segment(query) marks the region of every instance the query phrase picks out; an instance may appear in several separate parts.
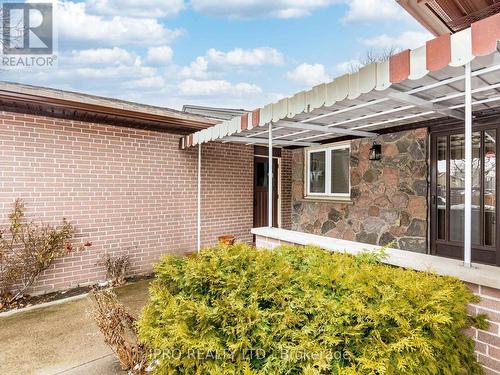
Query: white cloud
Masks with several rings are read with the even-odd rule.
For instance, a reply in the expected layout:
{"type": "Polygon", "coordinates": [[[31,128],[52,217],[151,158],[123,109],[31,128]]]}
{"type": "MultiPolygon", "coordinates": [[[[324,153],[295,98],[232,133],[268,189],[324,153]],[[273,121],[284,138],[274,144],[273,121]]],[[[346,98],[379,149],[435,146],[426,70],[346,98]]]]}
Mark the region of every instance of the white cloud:
{"type": "Polygon", "coordinates": [[[348,6],[348,10],[343,19],[348,22],[362,22],[371,21],[390,20],[392,21],[404,19],[410,20],[411,18],[395,0],[346,0],[348,6]]]}
{"type": "Polygon", "coordinates": [[[124,83],[124,87],[132,89],[138,89],[136,88],[146,89],[159,89],[163,88],[166,84],[166,82],[164,78],[160,76],[152,76],[150,77],[146,77],[128,81],[124,83]]]}
{"type": "MultiPolygon", "coordinates": [[[[141,58],[134,53],[118,47],[112,48],[103,48],[76,50],[61,53],[59,57],[59,66],[53,70],[46,70],[35,71],[30,73],[30,81],[34,84],[61,87],[80,87],[84,89],[88,87],[101,88],[112,88],[123,84],[129,81],[134,81],[141,82],[142,79],[159,76],[158,69],[154,67],[144,65],[141,58]]],[[[14,78],[13,80],[21,82],[25,81],[22,71],[11,71],[7,72],[8,76],[14,78]]]]}
{"type": "Polygon", "coordinates": [[[317,9],[336,3],[342,2],[342,0],[272,0],[227,0],[223,1],[217,0],[191,0],[191,5],[195,11],[209,15],[222,16],[231,18],[248,19],[260,17],[293,18],[307,16],[317,9]]]}
{"type": "Polygon", "coordinates": [[[206,79],[213,75],[214,72],[212,68],[217,67],[219,73],[228,68],[232,69],[242,67],[254,67],[267,65],[274,66],[279,66],[284,64],[284,57],[278,50],[268,47],[258,47],[260,48],[248,49],[236,48],[227,52],[224,52],[213,48],[209,49],[204,56],[199,56],[187,66],[181,68],[180,73],[182,77],[189,78],[206,79]]]}
{"type": "Polygon", "coordinates": [[[321,64],[312,64],[303,63],[295,68],[295,69],[287,73],[287,78],[291,80],[307,86],[314,86],[318,84],[327,82],[331,80],[331,77],[327,73],[324,66],[321,64]]]}
{"type": "Polygon", "coordinates": [[[431,34],[427,32],[415,31],[407,31],[395,36],[384,34],[370,38],[361,39],[361,42],[365,45],[373,49],[388,49],[392,48],[405,49],[410,49],[419,47],[424,45],[426,41],[432,38],[431,34]]]}
{"type": "Polygon", "coordinates": [[[78,65],[97,64],[125,64],[129,65],[135,63],[137,56],[121,48],[115,47],[113,48],[103,48],[79,50],[73,50],[67,58],[70,63],[78,65]]]}
{"type": "Polygon", "coordinates": [[[170,63],[172,59],[173,55],[173,49],[168,46],[160,46],[158,47],[150,47],[147,52],[146,59],[145,57],[145,62],[152,65],[164,65],[170,63]]]}
{"type": "Polygon", "coordinates": [[[268,47],[260,47],[258,48],[250,49],[246,50],[241,48],[236,48],[227,52],[223,52],[212,48],[207,51],[207,58],[214,63],[224,65],[231,65],[240,66],[245,65],[252,66],[271,65],[278,66],[283,64],[284,60],[283,55],[276,49],[268,47]]]}
{"type": "MultiPolygon", "coordinates": [[[[132,88],[130,82],[138,83],[145,82],[149,78],[149,87],[154,77],[158,77],[158,73],[155,69],[136,65],[128,65],[97,67],[83,66],[85,67],[77,67],[73,66],[63,67],[61,63],[55,71],[39,71],[30,75],[29,83],[35,85],[59,88],[68,90],[85,92],[100,95],[121,98],[124,88],[132,88]]],[[[17,82],[26,82],[25,72],[11,71],[8,76],[10,80],[17,82]]],[[[141,87],[145,87],[147,83],[143,83],[141,87]]],[[[133,90],[137,90],[137,84],[133,90]]]]}
{"type": "Polygon", "coordinates": [[[94,56],[90,49],[83,51],[76,51],[66,54],[61,54],[58,69],[38,71],[29,74],[29,81],[26,80],[26,72],[20,70],[6,72],[6,79],[17,82],[28,82],[34,85],[58,88],[64,90],[76,91],[109,97],[130,100],[149,104],[166,105],[170,96],[176,96],[176,91],[172,89],[174,82],[168,82],[163,71],[153,67],[143,66],[140,58],[134,59],[125,59],[119,64],[111,63],[107,64],[98,59],[98,63],[87,63],[83,60],[77,60],[74,56],[94,56]]]}
{"type": "MultiPolygon", "coordinates": [[[[78,50],[60,53],[58,69],[34,71],[27,76],[25,71],[5,71],[4,79],[17,82],[26,82],[34,85],[58,88],[64,90],[77,91],[97,95],[175,108],[181,108],[183,104],[190,103],[202,105],[224,106],[238,108],[255,108],[268,102],[275,101],[276,94],[264,93],[260,86],[249,82],[231,81],[222,78],[218,79],[202,77],[198,79],[185,79],[180,73],[179,67],[174,64],[170,64],[155,66],[149,65],[146,52],[144,58],[122,48],[116,47],[78,50]]],[[[203,59],[198,59],[197,63],[187,68],[195,75],[207,75],[203,59]]]]}
{"type": "Polygon", "coordinates": [[[234,95],[238,96],[256,94],[262,93],[262,89],[258,85],[241,82],[241,83],[233,84],[225,80],[198,80],[188,79],[180,83],[178,87],[182,96],[211,96],[224,94],[225,95],[234,95]]]}
{"type": "Polygon", "coordinates": [[[180,11],[184,9],[184,0],[100,0],[91,0],[87,2],[89,10],[95,13],[106,15],[114,15],[119,14],[134,17],[158,18],[165,17],[169,17],[178,15],[180,11]]]}
{"type": "Polygon", "coordinates": [[[155,19],[145,18],[137,18],[116,16],[110,17],[106,17],[88,14],[85,3],[63,2],[59,2],[57,9],[57,16],[60,39],[72,41],[91,42],[95,45],[108,45],[119,46],[135,44],[136,45],[163,45],[168,44],[173,40],[183,34],[182,30],[171,30],[166,28],[155,19]]]}
{"type": "Polygon", "coordinates": [[[360,22],[386,20],[401,20],[412,21],[412,19],[395,0],[271,0],[228,0],[224,1],[216,0],[191,0],[191,7],[196,11],[205,14],[240,19],[250,19],[262,17],[279,18],[297,18],[311,15],[315,11],[336,4],[343,4],[347,6],[347,11],[343,18],[344,21],[353,22],[360,22]]]}
{"type": "Polygon", "coordinates": [[[181,76],[188,78],[204,78],[208,76],[208,62],[206,58],[202,56],[199,56],[188,66],[181,68],[181,76]]]}
{"type": "Polygon", "coordinates": [[[154,68],[139,66],[123,66],[98,68],[91,67],[71,68],[62,70],[60,69],[55,75],[54,79],[60,78],[68,78],[75,79],[78,77],[81,79],[98,79],[100,80],[99,84],[108,83],[112,83],[116,81],[121,82],[132,79],[135,77],[139,78],[142,77],[154,76],[156,72],[154,68]]]}

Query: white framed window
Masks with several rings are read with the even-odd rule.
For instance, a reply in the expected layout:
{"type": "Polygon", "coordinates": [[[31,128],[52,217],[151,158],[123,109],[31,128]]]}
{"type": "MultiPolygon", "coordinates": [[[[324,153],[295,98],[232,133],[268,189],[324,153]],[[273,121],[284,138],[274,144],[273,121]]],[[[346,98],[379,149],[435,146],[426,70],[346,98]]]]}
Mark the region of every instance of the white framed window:
{"type": "Polygon", "coordinates": [[[322,197],[341,198],[346,199],[350,198],[351,183],[350,178],[350,144],[338,144],[318,148],[306,149],[305,155],[306,157],[305,179],[306,187],[306,196],[311,197],[322,197]]]}

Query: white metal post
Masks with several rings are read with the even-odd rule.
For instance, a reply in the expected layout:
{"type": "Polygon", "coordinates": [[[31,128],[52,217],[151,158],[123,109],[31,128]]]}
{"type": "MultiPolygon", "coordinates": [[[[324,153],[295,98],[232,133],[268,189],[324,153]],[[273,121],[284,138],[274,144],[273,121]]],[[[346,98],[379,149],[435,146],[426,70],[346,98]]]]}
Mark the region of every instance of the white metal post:
{"type": "Polygon", "coordinates": [[[201,151],[202,145],[200,142],[198,145],[198,167],[197,190],[197,252],[200,253],[201,249],[201,159],[202,155],[201,151]]]}
{"type": "Polygon", "coordinates": [[[268,227],[273,228],[273,152],[272,127],[272,123],[269,123],[268,154],[268,164],[269,162],[268,171],[268,227]]]}
{"type": "Polygon", "coordinates": [[[469,63],[465,65],[465,182],[464,227],[464,265],[471,268],[472,240],[471,242],[472,214],[472,101],[471,68],[471,64],[469,63]]]}

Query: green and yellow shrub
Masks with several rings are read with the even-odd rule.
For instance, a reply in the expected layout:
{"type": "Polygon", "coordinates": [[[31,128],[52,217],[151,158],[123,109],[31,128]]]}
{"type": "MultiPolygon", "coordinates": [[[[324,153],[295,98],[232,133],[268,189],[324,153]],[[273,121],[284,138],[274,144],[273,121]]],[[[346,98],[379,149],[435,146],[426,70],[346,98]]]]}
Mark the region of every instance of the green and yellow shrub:
{"type": "Polygon", "coordinates": [[[315,247],[281,247],[273,251],[259,250],[243,245],[203,250],[201,255],[190,257],[165,257],[156,267],[156,278],[150,290],[150,302],[145,308],[139,323],[139,335],[144,344],[152,350],[152,362],[156,374],[369,374],[470,375],[483,373],[473,355],[473,341],[462,332],[474,321],[467,315],[466,305],[475,298],[458,279],[390,267],[378,263],[371,257],[359,257],[327,252],[315,247]]]}

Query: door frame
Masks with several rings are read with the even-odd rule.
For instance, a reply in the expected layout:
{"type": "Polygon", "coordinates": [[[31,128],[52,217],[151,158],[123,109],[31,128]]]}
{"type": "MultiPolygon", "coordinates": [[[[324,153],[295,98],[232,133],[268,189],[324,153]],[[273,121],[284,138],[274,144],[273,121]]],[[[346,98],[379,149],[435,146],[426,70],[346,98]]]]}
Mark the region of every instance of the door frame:
{"type": "MultiPolygon", "coordinates": [[[[282,198],[281,189],[282,185],[281,166],[282,163],[281,158],[281,149],[279,153],[273,151],[273,163],[276,159],[277,163],[277,183],[276,190],[277,194],[276,205],[277,209],[276,211],[278,228],[282,228],[282,198]]],[[[256,159],[267,160],[268,162],[269,158],[261,154],[254,152],[253,161],[254,170],[253,171],[253,187],[252,185],[253,193],[253,201],[255,198],[255,163],[256,159]]],[[[253,212],[253,223],[255,223],[255,209],[253,212]]]]}
{"type": "MultiPolygon", "coordinates": [[[[437,138],[440,136],[447,136],[464,133],[462,126],[455,125],[432,130],[429,135],[429,143],[430,147],[429,158],[430,185],[429,198],[429,225],[430,229],[429,233],[430,253],[433,255],[443,256],[463,260],[463,243],[437,239],[437,214],[435,197],[437,188],[437,138]],[[442,248],[440,253],[437,248],[438,244],[442,248]],[[457,247],[459,255],[456,257],[457,247]]],[[[500,171],[497,164],[496,171],[496,176],[495,191],[497,196],[495,200],[495,212],[496,214],[495,231],[496,266],[500,266],[500,214],[499,210],[500,206],[499,202],[500,186],[500,171]]],[[[482,124],[473,124],[473,132],[495,129],[497,133],[496,148],[497,160],[500,153],[500,123],[496,121],[482,124]]],[[[481,261],[481,253],[490,252],[494,247],[472,244],[472,261],[478,263],[485,263],[481,261]]],[[[484,206],[484,183],[481,183],[481,206],[484,206]]],[[[446,238],[449,238],[449,228],[450,224],[447,213],[446,228],[446,238]]],[[[448,139],[447,146],[446,157],[448,162],[450,159],[450,145],[448,139]]],[[[484,159],[484,141],[481,136],[481,158],[484,159]]],[[[448,190],[450,185],[449,166],[447,167],[447,182],[448,190]]],[[[484,232],[484,215],[481,215],[481,228],[484,232]]],[[[449,211],[449,197],[447,194],[447,211],[449,211]]],[[[486,262],[486,264],[493,265],[495,264],[486,262]]]]}

